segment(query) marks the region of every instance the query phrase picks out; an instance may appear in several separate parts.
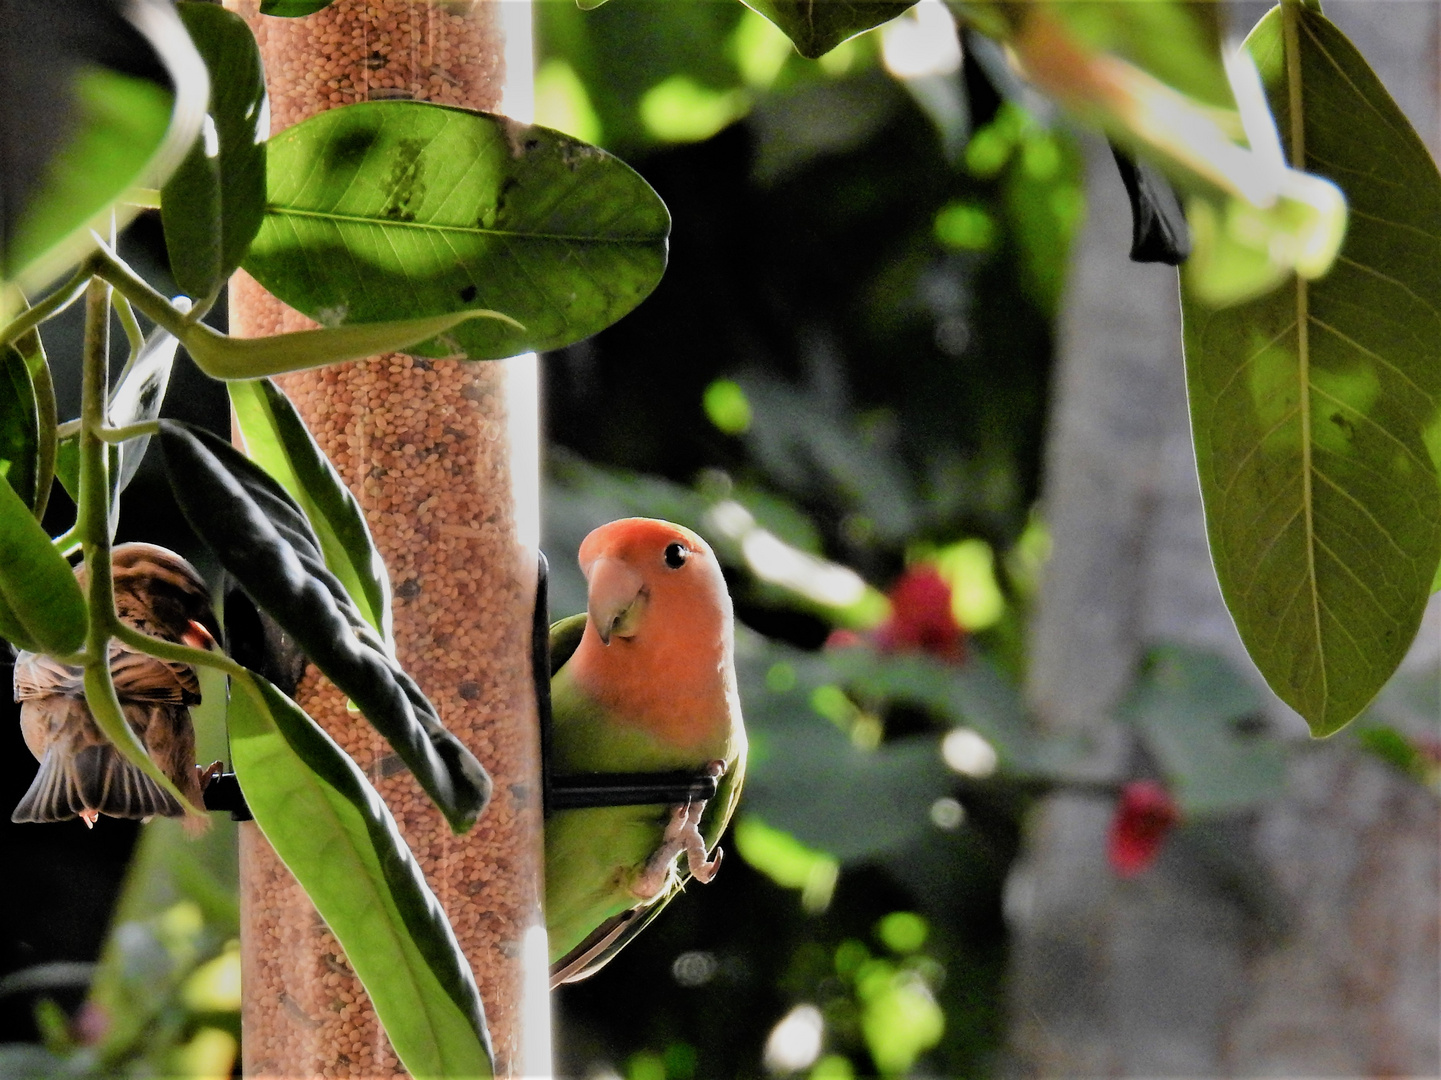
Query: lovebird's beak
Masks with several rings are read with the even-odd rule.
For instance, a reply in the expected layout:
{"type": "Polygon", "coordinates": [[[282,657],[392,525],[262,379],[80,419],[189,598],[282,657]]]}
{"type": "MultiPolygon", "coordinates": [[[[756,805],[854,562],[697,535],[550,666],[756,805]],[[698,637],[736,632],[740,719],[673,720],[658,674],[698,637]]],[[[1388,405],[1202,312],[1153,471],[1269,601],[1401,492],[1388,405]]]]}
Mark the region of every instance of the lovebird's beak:
{"type": "Polygon", "coordinates": [[[612,636],[627,637],[634,633],[645,604],[647,592],[642,575],[630,565],[616,558],[601,556],[590,565],[588,576],[588,617],[603,643],[609,646],[612,636]]]}

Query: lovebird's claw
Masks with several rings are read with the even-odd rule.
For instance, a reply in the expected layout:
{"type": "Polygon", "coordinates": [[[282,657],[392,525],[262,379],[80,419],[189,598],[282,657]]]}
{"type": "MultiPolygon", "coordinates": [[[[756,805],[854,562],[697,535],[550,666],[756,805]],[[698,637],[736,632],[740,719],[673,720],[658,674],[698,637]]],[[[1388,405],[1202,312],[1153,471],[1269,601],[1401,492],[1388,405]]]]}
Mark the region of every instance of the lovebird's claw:
{"type": "MultiPolygon", "coordinates": [[[[652,899],[669,883],[673,863],[678,855],[685,854],[689,873],[700,882],[707,883],[713,878],[720,864],[721,852],[717,849],[713,858],[708,859],[699,824],[707,804],[707,800],[694,800],[673,808],[661,845],[648,860],[645,869],[632,886],[631,892],[641,899],[652,899]]],[[[722,770],[723,763],[711,763],[722,770]]]]}

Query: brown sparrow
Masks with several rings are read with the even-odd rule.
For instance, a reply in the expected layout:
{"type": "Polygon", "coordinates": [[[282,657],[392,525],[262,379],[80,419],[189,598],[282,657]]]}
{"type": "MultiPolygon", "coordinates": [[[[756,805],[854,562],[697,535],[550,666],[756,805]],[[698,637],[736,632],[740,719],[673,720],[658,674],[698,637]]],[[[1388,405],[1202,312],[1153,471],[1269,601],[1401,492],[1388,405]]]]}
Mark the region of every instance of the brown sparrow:
{"type": "MultiPolygon", "coordinates": [[[[41,764],[38,774],[11,817],[14,822],[50,822],[78,816],[92,828],[100,813],[119,818],[184,815],[181,805],[115,749],[98,727],[84,699],[82,670],[41,654],[21,650],[14,665],[14,696],[21,705],[20,723],[27,746],[41,764]]],[[[195,762],[195,736],[188,707],[201,701],[198,677],[191,665],[164,661],[133,650],[112,639],[109,646],[110,670],[124,715],[154,761],[193,804],[202,804],[202,780],[195,762]]],[[[162,547],[141,542],[115,546],[112,560],[116,609],[119,619],[133,628],[162,639],[204,649],[216,648],[217,624],[204,581],[184,558],[162,547]]],[[[75,570],[84,588],[86,573],[83,564],[75,570]]]]}

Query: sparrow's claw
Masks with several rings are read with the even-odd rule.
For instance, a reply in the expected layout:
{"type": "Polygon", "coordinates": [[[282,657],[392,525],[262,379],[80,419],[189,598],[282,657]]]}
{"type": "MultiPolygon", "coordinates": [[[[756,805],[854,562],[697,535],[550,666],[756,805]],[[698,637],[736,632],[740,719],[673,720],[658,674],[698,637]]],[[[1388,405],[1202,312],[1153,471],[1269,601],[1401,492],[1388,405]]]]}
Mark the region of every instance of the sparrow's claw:
{"type": "Polygon", "coordinates": [[[87,808],[79,812],[78,816],[83,820],[88,829],[93,829],[100,815],[100,811],[96,809],[87,808]]]}
{"type": "Polygon", "coordinates": [[[202,793],[209,787],[211,783],[223,773],[223,763],[218,760],[203,768],[197,764],[196,768],[201,771],[199,782],[200,789],[202,793]]]}

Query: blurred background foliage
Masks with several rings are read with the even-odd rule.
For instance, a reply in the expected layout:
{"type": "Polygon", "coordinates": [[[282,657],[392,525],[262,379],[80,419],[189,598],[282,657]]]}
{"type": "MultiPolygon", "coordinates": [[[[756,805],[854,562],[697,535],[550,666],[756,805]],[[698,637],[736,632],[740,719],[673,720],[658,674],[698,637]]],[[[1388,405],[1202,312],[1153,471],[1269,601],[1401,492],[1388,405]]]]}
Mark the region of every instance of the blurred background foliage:
{"type": "MultiPolygon", "coordinates": [[[[1159,649],[1142,669],[1121,717],[1143,747],[1132,777],[1082,773],[1087,747],[1037,732],[1022,707],[1026,617],[1049,546],[1037,508],[1057,319],[1073,240],[1085,217],[1078,148],[1050,105],[1015,81],[992,42],[965,31],[962,50],[942,5],[929,2],[813,61],[802,58],[769,22],[741,5],[614,1],[585,13],[566,3],[538,3],[538,118],[625,156],[656,188],[674,215],[670,268],[651,299],[614,327],[546,361],[547,537],[557,615],[583,609],[584,585],[568,556],[591,526],[627,513],[667,517],[698,528],[718,549],[736,598],[742,698],[755,753],[738,821],[724,844],[740,854],[709,888],[696,888],[597,978],[556,993],[558,1072],[649,1080],[770,1074],[811,1076],[988,1075],[998,1070],[1006,1026],[1005,882],[1033,799],[1061,784],[1117,803],[1109,849],[1093,852],[1122,876],[1143,871],[1169,841],[1208,861],[1273,925],[1280,917],[1259,873],[1226,842],[1228,824],[1281,791],[1286,747],[1266,733],[1256,690],[1222,660],[1177,649],[1159,649]]],[[[1435,734],[1436,682],[1423,674],[1391,690],[1351,734],[1434,788],[1435,734]]]]}
{"type": "MultiPolygon", "coordinates": [[[[1037,509],[1058,311],[1084,203],[1076,145],[1045,101],[1013,81],[996,46],[968,31],[959,50],[949,14],[933,1],[809,61],[767,20],[740,4],[615,0],[588,12],[568,0],[537,2],[538,120],[618,152],[656,188],[674,216],[670,269],[641,308],[598,336],[545,358],[545,547],[552,561],[552,616],[583,610],[585,589],[572,555],[589,528],[628,513],[665,517],[695,527],[716,546],[736,597],[741,691],[754,754],[724,873],[674,906],[597,978],[556,992],[558,1074],[650,1080],[745,1076],[991,1075],[1005,1041],[1005,883],[1033,799],[1064,784],[1120,805],[1110,856],[1117,873],[1142,872],[1179,821],[1174,842],[1216,854],[1228,819],[1277,794],[1286,747],[1266,736],[1250,685],[1214,657],[1160,649],[1140,673],[1122,717],[1145,747],[1135,775],[1163,781],[1166,803],[1130,806],[1132,777],[1080,773],[1087,747],[1037,733],[1022,704],[1027,616],[1049,548],[1037,509]]],[[[0,892],[6,930],[0,1000],[0,1073],[212,1077],[231,1072],[238,1024],[233,825],[221,819],[195,844],[165,822],[30,829],[5,822],[7,850],[32,881],[0,892]]],[[[1437,788],[1436,681],[1402,679],[1349,734],[1418,782],[1437,788]]],[[[142,472],[121,522],[120,539],[152,539],[199,559],[161,485],[142,472]]],[[[171,402],[190,419],[229,432],[222,391],[179,364],[171,402]]],[[[124,254],[156,280],[164,248],[152,213],[126,233],[124,254]]],[[[11,712],[6,714],[6,789],[12,805],[33,773],[11,712]]],[[[58,321],[45,334],[62,389],[79,334],[58,321]]],[[[218,721],[201,719],[202,758],[224,757],[218,721]]]]}

